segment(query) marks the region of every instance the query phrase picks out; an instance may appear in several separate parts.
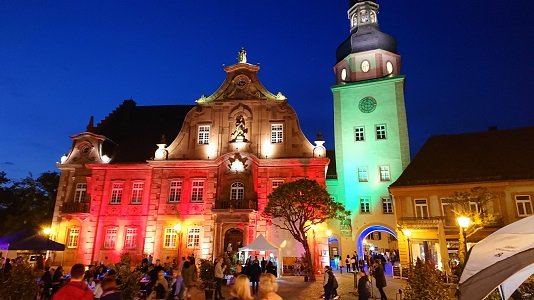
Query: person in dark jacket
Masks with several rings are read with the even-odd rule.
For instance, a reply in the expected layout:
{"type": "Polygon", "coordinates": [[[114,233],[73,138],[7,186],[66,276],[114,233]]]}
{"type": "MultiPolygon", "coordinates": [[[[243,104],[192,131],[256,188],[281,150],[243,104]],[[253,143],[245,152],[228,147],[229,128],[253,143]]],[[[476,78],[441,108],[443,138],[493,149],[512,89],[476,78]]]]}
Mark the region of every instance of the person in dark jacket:
{"type": "Polygon", "coordinates": [[[367,300],[370,298],[371,294],[370,288],[371,286],[369,279],[365,271],[362,270],[359,272],[360,278],[358,281],[357,290],[359,298],[357,299],[362,300],[367,300]]]}
{"type": "Polygon", "coordinates": [[[123,300],[122,295],[119,289],[118,288],[116,279],[112,276],[108,276],[104,278],[103,278],[101,282],[102,290],[103,288],[103,293],[101,296],[100,300],[123,300]]]}
{"type": "Polygon", "coordinates": [[[258,290],[258,286],[259,278],[262,272],[260,265],[258,260],[254,260],[250,268],[249,274],[250,280],[252,284],[252,291],[253,295],[257,294],[258,290]]]}
{"type": "Polygon", "coordinates": [[[374,262],[373,267],[373,276],[375,279],[375,284],[379,291],[381,296],[381,300],[387,300],[387,297],[383,289],[387,284],[385,276],[383,267],[380,259],[376,259],[374,262]]]}

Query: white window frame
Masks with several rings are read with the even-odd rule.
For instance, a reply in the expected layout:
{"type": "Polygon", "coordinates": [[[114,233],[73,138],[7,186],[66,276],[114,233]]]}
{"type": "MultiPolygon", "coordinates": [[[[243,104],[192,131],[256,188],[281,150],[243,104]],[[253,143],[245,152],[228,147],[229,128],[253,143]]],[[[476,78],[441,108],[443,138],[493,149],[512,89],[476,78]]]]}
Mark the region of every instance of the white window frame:
{"type": "Polygon", "coordinates": [[[67,242],[66,244],[67,248],[76,248],[78,247],[80,232],[80,228],[78,227],[71,227],[68,229],[67,242]]]}
{"type": "Polygon", "coordinates": [[[375,132],[376,140],[386,140],[387,138],[387,128],[386,124],[379,124],[375,125],[375,132]]]}
{"type": "Polygon", "coordinates": [[[198,227],[191,227],[193,228],[188,228],[187,237],[187,248],[190,249],[196,249],[200,248],[200,237],[201,229],[198,227]]]}
{"type": "Polygon", "coordinates": [[[284,184],[284,180],[272,180],[271,191],[273,191],[280,186],[284,184]]]}
{"type": "Polygon", "coordinates": [[[273,123],[275,124],[271,124],[271,142],[272,144],[276,144],[283,143],[283,136],[284,124],[282,123],[273,123]]]}
{"type": "Polygon", "coordinates": [[[387,181],[391,181],[391,176],[390,167],[387,165],[382,165],[380,166],[379,167],[380,181],[384,182],[387,181]]]}
{"type": "Polygon", "coordinates": [[[198,144],[203,145],[208,145],[210,140],[210,125],[199,125],[198,128],[198,144]]]}
{"type": "Polygon", "coordinates": [[[144,182],[133,182],[132,185],[131,199],[130,203],[133,204],[141,204],[142,202],[143,195],[144,189],[144,182]]]}
{"type": "Polygon", "coordinates": [[[360,213],[365,214],[369,214],[371,213],[370,206],[370,197],[360,197],[360,213]]]}
{"type": "Polygon", "coordinates": [[[136,227],[127,227],[125,230],[124,248],[127,249],[135,249],[137,246],[137,235],[138,231],[136,227]]]}
{"type": "Polygon", "coordinates": [[[368,182],[369,180],[368,168],[363,166],[357,168],[358,176],[358,181],[361,182],[368,182]]]}
{"type": "Polygon", "coordinates": [[[354,139],[356,142],[361,141],[365,141],[365,127],[363,126],[358,126],[354,128],[354,139]]]}
{"type": "Polygon", "coordinates": [[[111,194],[110,200],[110,204],[121,204],[123,191],[124,185],[124,183],[120,182],[121,183],[117,182],[116,183],[112,183],[111,194]]]}
{"type": "Polygon", "coordinates": [[[118,227],[108,227],[105,229],[104,244],[104,249],[115,249],[117,241],[118,233],[118,227]]]}
{"type": "Polygon", "coordinates": [[[429,213],[428,200],[426,199],[414,199],[414,203],[415,213],[416,218],[427,218],[429,217],[429,213]],[[420,201],[424,201],[424,203],[422,202],[420,201]],[[418,202],[419,200],[419,204],[418,202]]]}
{"type": "Polygon", "coordinates": [[[85,202],[85,201],[87,194],[87,184],[85,183],[77,183],[76,185],[74,199],[73,201],[78,203],[85,202]]]}
{"type": "Polygon", "coordinates": [[[204,186],[204,180],[193,180],[191,184],[191,195],[190,202],[196,203],[200,203],[203,202],[204,186]]]}
{"type": "Polygon", "coordinates": [[[381,198],[383,214],[393,214],[393,202],[391,197],[383,197],[381,198]]]}
{"type": "Polygon", "coordinates": [[[183,181],[179,180],[174,180],[170,182],[169,188],[169,192],[168,203],[179,203],[181,202],[181,198],[183,186],[183,181]]]}
{"type": "Polygon", "coordinates": [[[231,184],[230,195],[230,202],[234,204],[234,207],[238,208],[242,208],[242,207],[244,203],[244,191],[245,185],[241,182],[235,182],[231,184]]]}
{"type": "Polygon", "coordinates": [[[524,217],[529,216],[533,214],[533,209],[532,205],[531,196],[529,195],[515,195],[516,206],[517,214],[520,217],[524,217]]]}
{"type": "Polygon", "coordinates": [[[171,227],[167,228],[164,228],[163,247],[164,248],[176,248],[177,246],[177,233],[175,229],[171,227]]]}

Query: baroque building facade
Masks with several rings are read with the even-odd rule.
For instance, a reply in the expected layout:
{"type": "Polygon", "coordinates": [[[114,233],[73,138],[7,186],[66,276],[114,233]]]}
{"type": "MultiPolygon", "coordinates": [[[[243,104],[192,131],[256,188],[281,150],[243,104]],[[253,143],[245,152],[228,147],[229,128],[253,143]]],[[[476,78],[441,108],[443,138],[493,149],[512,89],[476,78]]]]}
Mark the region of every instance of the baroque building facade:
{"type": "Polygon", "coordinates": [[[56,240],[66,244],[66,250],[54,259],[68,265],[75,263],[116,262],[122,253],[128,253],[136,262],[149,255],[162,259],[179,257],[193,254],[197,257],[211,258],[228,250],[235,250],[250,243],[261,233],[277,245],[282,245],[284,256],[300,257],[302,252],[298,245],[287,233],[276,230],[271,219],[262,216],[268,194],[282,183],[304,178],[316,180],[325,186],[325,176],[329,161],[321,141],[311,144],[301,131],[296,113],[282,94],[272,94],[260,82],[257,76],[260,67],[246,62],[246,52],[241,50],[238,64],[225,67],[226,79],[212,95],[198,99],[195,105],[139,106],[132,100],[127,100],[95,127],[91,119],[86,131],[72,137],[72,147],[58,165],[61,174],[52,227],[56,240]]]}

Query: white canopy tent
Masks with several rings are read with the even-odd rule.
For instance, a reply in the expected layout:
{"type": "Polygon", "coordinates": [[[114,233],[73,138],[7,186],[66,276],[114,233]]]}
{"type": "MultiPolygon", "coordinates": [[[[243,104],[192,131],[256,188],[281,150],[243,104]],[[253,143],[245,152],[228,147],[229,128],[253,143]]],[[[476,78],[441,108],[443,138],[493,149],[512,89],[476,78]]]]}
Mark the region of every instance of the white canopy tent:
{"type": "Polygon", "coordinates": [[[266,239],[261,233],[252,243],[239,249],[240,252],[245,252],[245,257],[248,257],[248,252],[257,251],[261,251],[272,252],[275,257],[277,261],[277,269],[278,277],[280,277],[282,273],[283,267],[283,260],[281,254],[280,248],[268,241],[266,239]]]}
{"type": "Polygon", "coordinates": [[[500,286],[501,293],[504,299],[508,299],[511,295],[530,275],[534,274],[534,216],[530,216],[502,228],[487,237],[478,243],[473,247],[461,276],[459,284],[460,294],[459,300],[467,299],[472,300],[482,299],[488,295],[491,291],[500,286]]]}

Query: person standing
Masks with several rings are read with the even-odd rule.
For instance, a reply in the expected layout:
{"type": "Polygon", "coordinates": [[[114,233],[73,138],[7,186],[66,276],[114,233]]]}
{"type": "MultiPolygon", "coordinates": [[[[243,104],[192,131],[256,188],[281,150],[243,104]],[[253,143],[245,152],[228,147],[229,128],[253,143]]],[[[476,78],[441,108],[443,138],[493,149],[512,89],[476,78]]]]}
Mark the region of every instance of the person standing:
{"type": "Polygon", "coordinates": [[[371,284],[367,275],[364,270],[360,270],[359,274],[360,276],[360,280],[359,278],[357,288],[358,296],[358,300],[367,300],[370,298],[371,294],[370,287],[371,289],[371,284]]]}
{"type": "Polygon", "coordinates": [[[358,260],[357,261],[357,256],[354,254],[351,258],[352,271],[356,272],[357,268],[357,264],[358,260]]]}
{"type": "Polygon", "coordinates": [[[350,272],[351,270],[350,255],[347,255],[346,259],[345,260],[345,261],[347,272],[350,272]]]}
{"type": "Polygon", "coordinates": [[[376,259],[374,262],[373,267],[373,276],[375,279],[375,284],[379,291],[381,296],[381,300],[387,300],[387,297],[384,291],[384,287],[388,286],[387,285],[387,284],[383,267],[380,259],[376,259]]]}
{"type": "Polygon", "coordinates": [[[330,300],[332,299],[333,287],[333,280],[328,271],[328,266],[325,266],[324,275],[323,287],[324,291],[324,299],[326,300],[330,300]]]}
{"type": "Polygon", "coordinates": [[[85,266],[82,264],[74,264],[71,269],[71,278],[69,282],[64,286],[58,290],[55,294],[52,299],[55,300],[70,300],[74,299],[81,300],[94,300],[93,294],[86,284],[83,280],[84,275],[85,271],[85,266]]]}
{"type": "Polygon", "coordinates": [[[254,296],[258,291],[258,285],[259,279],[261,272],[261,268],[258,260],[254,260],[249,274],[250,278],[250,282],[252,282],[252,292],[254,296]]]}
{"type": "Polygon", "coordinates": [[[189,261],[185,261],[183,265],[182,272],[183,283],[186,287],[183,294],[185,298],[189,298],[191,290],[194,284],[194,269],[193,271],[194,266],[191,266],[189,261]]]}
{"type": "Polygon", "coordinates": [[[223,266],[223,258],[219,257],[216,262],[216,264],[214,270],[214,274],[216,283],[215,292],[215,300],[224,299],[221,289],[223,280],[224,278],[224,272],[227,266],[223,266]]]}

